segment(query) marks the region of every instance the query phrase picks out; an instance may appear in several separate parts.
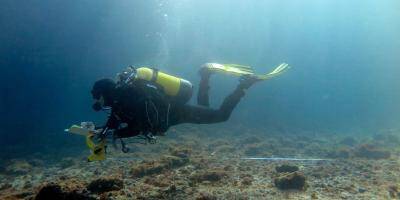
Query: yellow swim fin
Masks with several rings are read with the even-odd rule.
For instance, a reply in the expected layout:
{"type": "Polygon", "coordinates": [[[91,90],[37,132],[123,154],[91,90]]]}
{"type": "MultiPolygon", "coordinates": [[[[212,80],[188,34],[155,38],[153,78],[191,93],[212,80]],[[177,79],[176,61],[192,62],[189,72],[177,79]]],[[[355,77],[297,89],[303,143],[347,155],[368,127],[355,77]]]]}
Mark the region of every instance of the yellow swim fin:
{"type": "Polygon", "coordinates": [[[266,74],[256,75],[256,77],[257,77],[261,80],[266,80],[277,76],[281,74],[282,74],[287,71],[290,67],[287,63],[283,63],[281,64],[272,71],[266,74]]]}
{"type": "Polygon", "coordinates": [[[225,64],[211,63],[207,63],[202,66],[206,68],[210,71],[213,72],[217,72],[234,75],[237,76],[248,75],[253,74],[253,71],[251,67],[249,66],[240,65],[236,64],[225,64]]]}
{"type": "Polygon", "coordinates": [[[249,75],[253,75],[257,77],[258,79],[262,80],[266,80],[277,76],[285,72],[290,68],[288,64],[287,63],[283,63],[278,66],[272,71],[268,73],[264,74],[255,74],[252,68],[249,66],[234,64],[225,64],[211,63],[207,63],[202,66],[212,72],[216,72],[228,74],[238,76],[249,75]]]}

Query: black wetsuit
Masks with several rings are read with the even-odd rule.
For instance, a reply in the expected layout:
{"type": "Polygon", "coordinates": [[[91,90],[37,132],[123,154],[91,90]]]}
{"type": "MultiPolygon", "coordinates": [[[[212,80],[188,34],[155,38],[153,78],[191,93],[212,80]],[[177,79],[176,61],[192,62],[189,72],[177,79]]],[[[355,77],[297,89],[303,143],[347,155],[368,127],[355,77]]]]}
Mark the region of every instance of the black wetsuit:
{"type": "Polygon", "coordinates": [[[186,123],[206,124],[226,121],[230,117],[231,113],[245,93],[243,88],[240,83],[237,88],[229,95],[224,100],[219,109],[214,109],[209,107],[209,76],[202,76],[198,93],[198,105],[193,105],[177,103],[170,99],[156,86],[145,83],[140,83],[129,86],[117,88],[111,114],[107,122],[106,126],[111,129],[115,130],[114,134],[118,137],[130,137],[151,132],[156,135],[167,131],[169,127],[179,124],[186,123]]]}

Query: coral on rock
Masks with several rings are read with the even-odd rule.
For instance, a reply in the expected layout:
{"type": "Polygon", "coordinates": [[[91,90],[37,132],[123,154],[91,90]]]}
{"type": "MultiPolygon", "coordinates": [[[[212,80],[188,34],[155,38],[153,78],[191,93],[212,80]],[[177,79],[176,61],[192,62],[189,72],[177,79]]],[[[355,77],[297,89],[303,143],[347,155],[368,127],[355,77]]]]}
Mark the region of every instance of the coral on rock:
{"type": "Polygon", "coordinates": [[[132,168],[131,173],[133,176],[139,178],[148,175],[159,174],[164,171],[167,170],[183,166],[189,162],[189,159],[187,158],[178,157],[174,156],[163,156],[160,160],[146,161],[144,161],[140,164],[132,168]]]}
{"type": "MultiPolygon", "coordinates": [[[[213,128],[207,129],[198,129],[193,126],[188,126],[189,128],[159,140],[157,145],[128,144],[135,147],[135,151],[124,154],[118,151],[108,151],[107,159],[101,162],[85,162],[87,152],[77,153],[76,157],[58,158],[57,162],[50,162],[40,155],[30,158],[6,160],[1,161],[4,165],[0,167],[0,199],[10,200],[21,199],[79,199],[99,199],[103,200],[126,199],[196,199],[200,200],[233,199],[398,199],[400,195],[399,189],[400,177],[398,171],[400,164],[398,157],[400,148],[384,145],[390,137],[376,136],[376,141],[371,141],[369,136],[363,138],[355,137],[356,142],[351,138],[344,139],[347,135],[324,134],[314,137],[313,133],[279,134],[266,136],[262,131],[258,134],[256,130],[249,129],[239,130],[241,134],[213,128]],[[335,158],[317,161],[248,160],[240,158],[249,156],[259,156],[309,158],[335,158]],[[357,145],[366,142],[367,144],[357,145]]],[[[397,143],[394,138],[393,144],[397,143]]]]}
{"type": "Polygon", "coordinates": [[[25,160],[20,160],[14,159],[16,160],[12,160],[10,164],[5,168],[5,172],[8,174],[16,175],[20,175],[29,173],[33,168],[33,166],[25,160]]]}
{"type": "Polygon", "coordinates": [[[326,156],[330,158],[347,159],[351,157],[352,153],[350,149],[346,148],[338,148],[340,149],[335,149],[328,152],[326,156]]]}
{"type": "Polygon", "coordinates": [[[372,145],[368,144],[365,144],[358,146],[354,153],[355,156],[358,157],[372,159],[386,159],[390,158],[391,154],[390,151],[383,150],[376,147],[372,145]]]}

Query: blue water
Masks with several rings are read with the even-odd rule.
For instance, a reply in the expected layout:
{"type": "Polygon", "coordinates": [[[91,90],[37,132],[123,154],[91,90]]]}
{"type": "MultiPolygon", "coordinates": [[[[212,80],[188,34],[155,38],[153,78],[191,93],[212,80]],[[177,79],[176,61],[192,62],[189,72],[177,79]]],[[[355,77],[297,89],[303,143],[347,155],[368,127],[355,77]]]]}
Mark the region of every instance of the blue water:
{"type": "MultiPolygon", "coordinates": [[[[257,1],[208,0],[202,1],[179,0],[117,1],[63,1],[53,0],[25,1],[3,0],[0,7],[0,64],[1,68],[0,129],[0,155],[7,158],[57,150],[55,154],[84,148],[81,138],[67,136],[62,130],[70,125],[82,121],[94,121],[99,124],[104,123],[106,115],[92,112],[90,90],[95,80],[106,77],[111,77],[129,65],[149,65],[192,81],[197,88],[199,78],[197,71],[201,64],[208,62],[233,63],[253,66],[257,72],[266,72],[282,62],[288,62],[292,67],[289,72],[273,80],[257,84],[247,94],[227,123],[241,123],[245,126],[293,132],[300,130],[335,133],[339,132],[372,133],[384,129],[399,128],[400,110],[400,56],[400,22],[400,2],[396,0],[379,1],[369,0],[357,0],[257,1]]],[[[237,78],[218,75],[212,81],[212,106],[218,106],[222,100],[236,85],[237,78]]]]}

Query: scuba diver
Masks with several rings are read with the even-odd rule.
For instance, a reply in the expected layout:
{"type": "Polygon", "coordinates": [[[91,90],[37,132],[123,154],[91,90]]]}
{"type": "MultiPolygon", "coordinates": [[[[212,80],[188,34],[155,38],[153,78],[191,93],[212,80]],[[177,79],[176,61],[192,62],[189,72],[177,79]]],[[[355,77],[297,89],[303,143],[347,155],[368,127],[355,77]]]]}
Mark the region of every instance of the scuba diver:
{"type": "Polygon", "coordinates": [[[116,81],[109,79],[102,79],[95,82],[91,91],[92,96],[94,100],[93,108],[95,111],[108,110],[110,111],[108,119],[104,126],[94,128],[87,140],[87,144],[92,151],[89,161],[104,159],[105,149],[105,140],[106,136],[112,134],[113,139],[120,139],[123,153],[128,151],[122,139],[137,136],[150,142],[155,141],[155,136],[162,135],[172,126],[184,123],[207,124],[222,122],[227,121],[236,106],[244,95],[246,90],[250,88],[254,83],[274,77],[281,74],[289,68],[288,64],[283,63],[267,74],[259,75],[254,74],[251,67],[233,64],[205,63],[199,71],[201,78],[198,91],[197,102],[198,105],[191,105],[187,103],[190,99],[192,95],[193,87],[189,81],[170,75],[153,68],[143,67],[137,68],[129,67],[121,73],[117,74],[116,81]],[[215,109],[210,107],[209,98],[209,82],[211,75],[217,72],[239,76],[239,83],[232,93],[226,96],[219,108],[215,109]],[[98,143],[91,141],[96,137],[98,143]]]}

